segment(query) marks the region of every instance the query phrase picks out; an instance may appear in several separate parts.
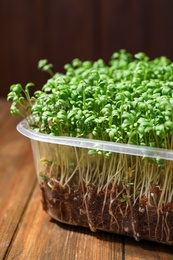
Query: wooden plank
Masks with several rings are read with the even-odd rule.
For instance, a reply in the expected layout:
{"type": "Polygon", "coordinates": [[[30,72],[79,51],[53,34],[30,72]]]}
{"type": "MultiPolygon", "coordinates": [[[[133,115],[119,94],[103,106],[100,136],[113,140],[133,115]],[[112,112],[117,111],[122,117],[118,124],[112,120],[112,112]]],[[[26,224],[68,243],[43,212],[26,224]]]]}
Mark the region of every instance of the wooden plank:
{"type": "Polygon", "coordinates": [[[109,61],[111,56],[113,52],[118,51],[121,49],[126,49],[128,52],[135,53],[144,49],[145,33],[143,21],[144,10],[143,9],[143,1],[137,1],[133,0],[129,1],[124,0],[120,1],[113,1],[109,0],[107,1],[101,0],[101,37],[102,55],[106,61],[109,61]]]}
{"type": "Polygon", "coordinates": [[[173,258],[173,247],[148,241],[135,242],[134,239],[99,231],[93,234],[89,229],[79,227],[75,227],[68,225],[55,222],[42,210],[41,199],[34,168],[30,144],[28,140],[17,132],[15,128],[19,119],[13,117],[9,115],[9,105],[4,100],[0,100],[0,122],[1,126],[0,131],[0,220],[0,259],[19,259],[23,260],[38,259],[62,259],[77,260],[81,259],[112,260],[116,259],[129,260],[141,260],[139,259],[158,260],[162,259],[168,260],[173,258]]]}
{"type": "Polygon", "coordinates": [[[7,119],[8,116],[9,118],[10,106],[11,103],[6,101],[4,98],[0,98],[0,121],[1,123],[0,132],[1,130],[7,122],[8,121],[4,119],[7,119]]]}
{"type": "Polygon", "coordinates": [[[38,60],[42,58],[45,50],[44,46],[44,39],[46,36],[47,30],[45,33],[44,23],[46,22],[45,11],[43,4],[44,1],[26,1],[18,0],[17,4],[12,2],[9,0],[2,0],[0,4],[0,24],[2,25],[1,36],[1,47],[0,51],[1,61],[1,71],[3,76],[1,79],[1,87],[0,96],[6,96],[6,95],[11,84],[18,83],[27,84],[25,83],[35,81],[39,85],[42,80],[48,78],[43,75],[45,74],[37,70],[37,64],[38,60]]]}
{"type": "MultiPolygon", "coordinates": [[[[99,22],[96,19],[94,9],[94,4],[92,0],[87,0],[83,1],[77,0],[76,1],[62,0],[58,1],[54,0],[49,5],[49,13],[47,13],[47,17],[46,21],[47,25],[47,36],[48,34],[46,45],[47,43],[47,49],[49,48],[49,54],[53,60],[54,64],[58,64],[59,69],[62,69],[65,64],[70,62],[73,59],[77,57],[81,59],[94,59],[95,55],[94,51],[95,37],[97,36],[97,32],[94,25],[99,22]]],[[[47,3],[45,6],[46,10],[48,9],[47,3]]]]}
{"type": "Polygon", "coordinates": [[[8,255],[8,259],[15,259],[17,258],[21,260],[40,259],[56,259],[77,260],[81,259],[86,260],[90,259],[99,260],[107,260],[122,259],[122,238],[114,234],[110,234],[106,232],[99,232],[93,233],[88,229],[80,227],[75,227],[65,224],[61,224],[51,220],[51,218],[42,210],[42,206],[40,202],[40,194],[37,186],[35,191],[24,215],[16,234],[8,255]]]}
{"type": "Polygon", "coordinates": [[[0,96],[5,96],[7,93],[10,85],[19,82],[24,85],[28,82],[33,82],[37,85],[30,90],[35,90],[40,87],[49,76],[37,70],[37,64],[39,60],[45,58],[55,65],[55,70],[62,71],[65,64],[71,62],[71,60],[77,57],[84,59],[94,59],[94,41],[96,37],[95,27],[93,26],[97,21],[93,11],[93,0],[87,0],[83,1],[77,0],[75,1],[63,0],[47,2],[46,0],[42,1],[26,1],[18,0],[17,4],[12,2],[9,0],[3,0],[0,7],[0,24],[2,24],[1,37],[1,46],[0,50],[1,62],[0,66],[3,77],[1,77],[1,86],[3,86],[0,92],[0,96]]]}
{"type": "Polygon", "coordinates": [[[163,1],[153,0],[155,1],[150,1],[149,5],[146,0],[145,3],[145,10],[147,10],[147,12],[145,18],[146,29],[147,33],[145,41],[145,48],[146,50],[149,54],[151,58],[155,58],[156,57],[165,55],[166,56],[173,61],[173,54],[172,50],[173,40],[173,32],[172,28],[173,20],[172,12],[173,8],[173,1],[167,0],[163,1]]]}
{"type": "Polygon", "coordinates": [[[145,52],[152,58],[164,55],[168,56],[173,61],[173,55],[171,46],[173,45],[173,32],[172,27],[173,19],[172,12],[173,6],[173,2],[169,0],[161,1],[156,0],[150,1],[143,0],[141,1],[132,0],[130,1],[123,0],[119,1],[115,1],[107,0],[108,1],[100,0],[101,9],[101,19],[100,23],[101,31],[100,43],[102,47],[102,55],[104,59],[109,60],[111,54],[116,51],[123,48],[132,53],[136,53],[141,51],[145,52]]]}
{"type": "Polygon", "coordinates": [[[16,125],[19,119],[17,119],[9,115],[9,104],[1,100],[0,103],[0,108],[1,112],[0,121],[1,128],[0,129],[0,259],[3,259],[10,244],[13,236],[18,225],[22,214],[30,197],[30,195],[36,182],[36,175],[34,171],[34,167],[33,162],[30,145],[29,141],[25,138],[20,135],[16,130],[16,125]],[[5,120],[2,114],[6,115],[6,116],[5,120]],[[8,113],[8,117],[6,114],[8,113]]]}
{"type": "Polygon", "coordinates": [[[173,258],[173,247],[168,245],[164,245],[159,243],[149,242],[151,241],[145,241],[141,240],[140,242],[134,241],[134,239],[130,238],[126,238],[125,241],[125,248],[124,246],[125,254],[125,259],[128,260],[144,260],[142,259],[149,260],[172,260],[173,258]]]}

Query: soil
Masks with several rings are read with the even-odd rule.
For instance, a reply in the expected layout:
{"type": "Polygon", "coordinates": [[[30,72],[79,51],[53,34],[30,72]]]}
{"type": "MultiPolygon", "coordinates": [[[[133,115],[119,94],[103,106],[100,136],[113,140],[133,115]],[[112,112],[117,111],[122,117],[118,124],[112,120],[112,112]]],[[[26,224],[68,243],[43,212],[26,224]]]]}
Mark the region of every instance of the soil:
{"type": "Polygon", "coordinates": [[[120,201],[113,192],[108,189],[107,191],[102,191],[98,192],[97,187],[91,184],[87,185],[83,183],[80,185],[62,186],[57,182],[50,188],[47,181],[43,181],[40,185],[42,196],[43,209],[53,218],[61,222],[73,225],[88,227],[94,232],[98,230],[102,230],[118,234],[134,237],[134,239],[138,241],[142,239],[173,245],[173,214],[172,207],[168,207],[163,210],[158,210],[157,206],[147,205],[146,201],[136,200],[135,202],[129,201],[120,202],[120,201]]]}

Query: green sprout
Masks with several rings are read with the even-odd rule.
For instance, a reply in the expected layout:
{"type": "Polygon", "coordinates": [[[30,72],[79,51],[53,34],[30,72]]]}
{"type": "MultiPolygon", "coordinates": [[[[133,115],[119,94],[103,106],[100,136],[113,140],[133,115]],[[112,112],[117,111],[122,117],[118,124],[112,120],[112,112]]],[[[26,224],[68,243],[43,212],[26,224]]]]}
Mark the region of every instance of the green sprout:
{"type": "Polygon", "coordinates": [[[12,100],[11,110],[12,114],[20,114],[26,117],[29,113],[34,115],[35,121],[32,127],[41,132],[53,135],[66,135],[78,137],[83,137],[109,141],[151,146],[171,149],[173,129],[173,122],[172,118],[173,106],[173,65],[166,57],[162,57],[151,60],[145,53],[139,52],[133,56],[124,50],[120,50],[112,55],[108,66],[100,59],[94,62],[74,59],[71,64],[65,64],[65,74],[58,73],[53,74],[52,69],[53,65],[48,63],[46,59],[40,60],[38,64],[38,68],[49,73],[51,77],[44,85],[41,90],[35,92],[34,96],[30,98],[28,89],[32,84],[28,83],[24,89],[19,83],[11,86],[8,96],[8,100],[12,100]],[[30,105],[25,104],[24,94],[30,105]]]}
{"type": "Polygon", "coordinates": [[[43,59],[39,61],[38,64],[38,69],[39,69],[45,72],[50,73],[48,74],[52,77],[54,74],[52,70],[53,66],[52,64],[49,64],[47,59],[43,59]]]}
{"type": "MultiPolygon", "coordinates": [[[[11,110],[12,115],[21,115],[25,118],[32,114],[33,120],[29,122],[31,129],[54,136],[68,136],[89,138],[114,142],[169,149],[173,149],[173,63],[165,57],[161,57],[150,60],[146,54],[141,52],[133,55],[123,50],[113,53],[108,65],[101,59],[94,61],[82,61],[76,58],[69,64],[64,65],[65,73],[53,73],[52,69],[53,65],[48,63],[46,59],[39,61],[38,68],[49,73],[50,77],[44,85],[41,90],[36,91],[31,98],[28,90],[34,83],[29,83],[24,87],[19,84],[12,85],[7,99],[12,101],[11,110]]],[[[136,156],[131,156],[94,150],[87,151],[83,149],[74,151],[72,162],[77,162],[77,166],[70,165],[66,155],[62,158],[62,148],[56,147],[56,154],[59,158],[50,158],[53,163],[48,177],[53,175],[62,185],[70,183],[74,175],[78,175],[80,181],[98,186],[98,191],[107,190],[111,187],[118,187],[114,192],[121,203],[133,203],[139,198],[146,198],[149,205],[157,204],[162,207],[162,201],[168,201],[172,203],[173,190],[172,183],[172,164],[164,161],[143,159],[136,156]],[[150,191],[153,185],[159,185],[161,192],[160,198],[150,191]]],[[[71,159],[72,151],[65,151],[71,159]]],[[[43,154],[42,156],[49,160],[49,154],[43,154]]],[[[45,180],[45,173],[39,176],[45,180]]],[[[54,149],[50,144],[49,151],[54,149]]]]}

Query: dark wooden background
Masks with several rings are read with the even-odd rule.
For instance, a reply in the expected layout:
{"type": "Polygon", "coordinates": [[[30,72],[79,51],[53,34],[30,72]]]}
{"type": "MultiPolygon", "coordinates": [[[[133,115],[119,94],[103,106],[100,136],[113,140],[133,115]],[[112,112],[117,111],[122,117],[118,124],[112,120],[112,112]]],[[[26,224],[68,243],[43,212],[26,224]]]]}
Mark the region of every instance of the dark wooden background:
{"type": "Polygon", "coordinates": [[[10,85],[14,83],[21,83],[34,82],[36,85],[35,89],[40,87],[47,78],[47,75],[37,70],[37,64],[40,59],[47,58],[50,62],[54,64],[54,70],[63,72],[63,66],[74,58],[78,57],[82,60],[95,60],[102,57],[107,62],[114,51],[124,48],[131,53],[136,53],[140,51],[144,51],[152,58],[163,55],[165,55],[173,61],[173,0],[76,0],[9,0],[0,0],[0,96],[6,96],[9,90],[10,85]]]}

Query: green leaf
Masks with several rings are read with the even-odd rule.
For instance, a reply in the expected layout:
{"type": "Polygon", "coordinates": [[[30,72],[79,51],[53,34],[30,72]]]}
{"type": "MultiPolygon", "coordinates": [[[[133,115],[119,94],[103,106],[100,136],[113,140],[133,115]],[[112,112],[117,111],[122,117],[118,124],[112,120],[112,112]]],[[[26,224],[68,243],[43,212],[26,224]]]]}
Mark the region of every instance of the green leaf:
{"type": "Polygon", "coordinates": [[[97,150],[92,149],[88,151],[88,154],[91,155],[95,155],[97,152],[97,150]]]}

